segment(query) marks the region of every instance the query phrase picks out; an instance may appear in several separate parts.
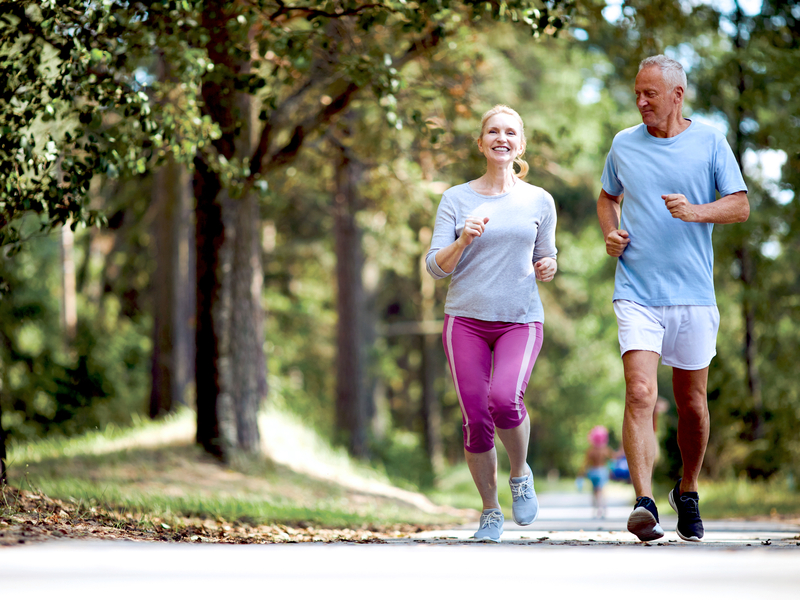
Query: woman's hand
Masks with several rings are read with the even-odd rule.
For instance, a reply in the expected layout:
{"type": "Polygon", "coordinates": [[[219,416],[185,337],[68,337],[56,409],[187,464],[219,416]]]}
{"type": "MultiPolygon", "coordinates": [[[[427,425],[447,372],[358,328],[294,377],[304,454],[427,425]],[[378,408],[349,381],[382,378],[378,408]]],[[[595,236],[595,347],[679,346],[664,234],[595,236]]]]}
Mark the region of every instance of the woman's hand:
{"type": "Polygon", "coordinates": [[[471,244],[474,239],[481,236],[485,229],[486,224],[489,222],[489,217],[482,218],[478,217],[468,216],[465,220],[465,224],[460,237],[459,240],[463,248],[471,244]]]}
{"type": "Polygon", "coordinates": [[[474,239],[481,236],[490,217],[483,218],[468,216],[465,220],[465,224],[461,234],[455,241],[448,246],[439,250],[435,256],[435,260],[438,266],[446,273],[452,273],[460,260],[463,253],[467,246],[471,244],[474,239]]]}
{"type": "Polygon", "coordinates": [[[541,259],[534,264],[535,275],[537,279],[543,282],[548,282],[553,279],[557,271],[557,262],[554,258],[546,257],[541,259]]]}

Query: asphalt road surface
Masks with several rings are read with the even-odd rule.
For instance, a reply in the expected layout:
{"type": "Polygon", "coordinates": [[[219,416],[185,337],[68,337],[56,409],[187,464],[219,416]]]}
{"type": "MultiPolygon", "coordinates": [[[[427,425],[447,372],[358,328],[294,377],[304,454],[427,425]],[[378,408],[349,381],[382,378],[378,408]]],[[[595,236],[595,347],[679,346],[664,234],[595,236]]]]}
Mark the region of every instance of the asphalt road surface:
{"type": "MultiPolygon", "coordinates": [[[[629,486],[611,488],[608,493],[606,519],[594,519],[589,494],[569,493],[549,493],[540,495],[540,515],[531,526],[521,527],[514,524],[510,517],[510,510],[506,510],[503,543],[529,543],[533,541],[545,541],[551,544],[589,544],[642,545],[636,538],[627,531],[626,522],[635,500],[632,490],[629,486]]],[[[800,521],[784,522],[760,519],[756,520],[715,520],[703,519],[706,532],[702,547],[743,548],[757,546],[779,546],[787,548],[794,547],[800,555],[800,521]]],[[[698,545],[681,541],[675,530],[677,522],[676,516],[665,498],[657,498],[660,520],[665,533],[665,537],[650,544],[655,545],[698,545]]],[[[467,541],[479,526],[476,521],[454,530],[422,533],[419,538],[439,541],[467,541]]],[[[796,597],[800,600],[800,588],[796,597]]],[[[700,506],[702,514],[702,497],[700,506]]]]}
{"type": "Polygon", "coordinates": [[[708,599],[800,599],[800,524],[762,521],[707,521],[707,542],[698,545],[679,541],[674,532],[674,523],[667,505],[662,522],[668,534],[656,543],[640,544],[623,529],[630,506],[626,499],[612,499],[607,520],[592,520],[585,495],[543,495],[540,517],[532,527],[508,526],[500,544],[469,541],[474,524],[461,529],[427,533],[383,543],[331,543],[248,545],[59,541],[0,549],[0,599],[183,598],[394,598],[415,599],[486,598],[623,598],[627,597],[708,599]]]}

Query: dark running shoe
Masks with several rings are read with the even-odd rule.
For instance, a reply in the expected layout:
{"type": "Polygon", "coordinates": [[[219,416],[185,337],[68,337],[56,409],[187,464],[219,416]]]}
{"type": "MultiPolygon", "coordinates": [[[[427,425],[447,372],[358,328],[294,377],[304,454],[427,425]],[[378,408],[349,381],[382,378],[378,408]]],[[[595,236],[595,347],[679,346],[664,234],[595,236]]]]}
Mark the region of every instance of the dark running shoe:
{"type": "Polygon", "coordinates": [[[676,531],[680,538],[686,541],[696,542],[700,542],[704,535],[704,529],[699,510],[699,497],[697,492],[680,492],[680,484],[681,480],[679,479],[674,488],[670,492],[668,497],[670,505],[678,515],[678,518],[676,531]]]}
{"type": "Polygon", "coordinates": [[[627,530],[638,537],[640,541],[651,541],[663,537],[664,533],[659,523],[658,512],[654,502],[650,497],[642,496],[637,498],[634,508],[627,521],[627,530]]]}

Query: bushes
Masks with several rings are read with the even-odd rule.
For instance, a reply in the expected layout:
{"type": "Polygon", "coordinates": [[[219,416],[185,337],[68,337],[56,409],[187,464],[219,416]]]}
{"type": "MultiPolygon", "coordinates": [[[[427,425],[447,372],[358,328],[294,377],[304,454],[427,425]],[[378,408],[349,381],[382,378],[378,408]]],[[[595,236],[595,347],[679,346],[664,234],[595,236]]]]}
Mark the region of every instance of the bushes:
{"type": "Polygon", "coordinates": [[[79,325],[73,343],[65,339],[60,320],[60,258],[58,237],[54,235],[31,240],[24,252],[0,261],[0,277],[7,283],[7,292],[0,303],[0,399],[3,411],[3,427],[11,438],[19,441],[53,434],[72,435],[112,423],[129,423],[133,413],[143,412],[149,384],[149,318],[139,315],[126,315],[121,312],[119,302],[112,296],[102,296],[94,305],[84,297],[79,298],[79,325]]]}

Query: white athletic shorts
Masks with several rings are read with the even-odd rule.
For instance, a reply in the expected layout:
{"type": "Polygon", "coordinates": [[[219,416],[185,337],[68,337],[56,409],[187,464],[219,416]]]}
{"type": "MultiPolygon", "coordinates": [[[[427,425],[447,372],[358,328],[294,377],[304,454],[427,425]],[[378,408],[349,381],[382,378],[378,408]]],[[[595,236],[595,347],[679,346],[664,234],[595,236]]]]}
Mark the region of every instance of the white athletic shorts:
{"type": "Polygon", "coordinates": [[[622,355],[631,350],[645,350],[655,352],[660,355],[662,364],[668,366],[686,370],[699,370],[708,366],[716,353],[716,341],[719,325],[719,312],[716,306],[696,306],[690,305],[668,306],[645,306],[626,300],[617,300],[613,303],[618,323],[620,350],[622,355]]]}

